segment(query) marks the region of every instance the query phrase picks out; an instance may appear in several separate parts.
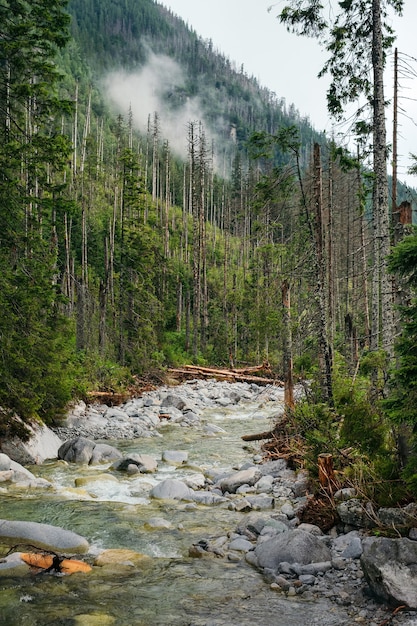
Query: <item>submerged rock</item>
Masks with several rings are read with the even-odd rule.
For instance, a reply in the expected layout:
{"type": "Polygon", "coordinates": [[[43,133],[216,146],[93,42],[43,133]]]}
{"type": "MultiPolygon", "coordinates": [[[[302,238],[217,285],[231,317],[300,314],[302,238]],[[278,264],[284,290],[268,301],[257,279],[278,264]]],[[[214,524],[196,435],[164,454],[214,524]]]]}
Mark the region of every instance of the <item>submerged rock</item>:
{"type": "Polygon", "coordinates": [[[167,463],[171,465],[178,466],[185,464],[188,460],[188,452],[180,450],[165,450],[162,455],[162,460],[167,463]]]}
{"type": "Polygon", "coordinates": [[[128,549],[108,549],[100,553],[96,558],[94,562],[94,565],[102,567],[114,566],[115,565],[122,566],[128,568],[133,568],[146,566],[150,564],[152,560],[150,556],[128,549]]]}
{"type": "Polygon", "coordinates": [[[16,552],[9,555],[4,558],[0,559],[0,578],[5,577],[26,575],[30,570],[30,566],[24,563],[20,557],[21,552],[16,552]]]}

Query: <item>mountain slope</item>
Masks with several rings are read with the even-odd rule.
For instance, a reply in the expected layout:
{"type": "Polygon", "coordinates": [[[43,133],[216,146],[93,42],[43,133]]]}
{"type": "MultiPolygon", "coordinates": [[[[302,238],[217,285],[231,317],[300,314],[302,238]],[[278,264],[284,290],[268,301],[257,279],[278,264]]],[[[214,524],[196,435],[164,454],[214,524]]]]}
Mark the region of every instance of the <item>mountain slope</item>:
{"type": "Polygon", "coordinates": [[[259,85],[255,78],[238,71],[228,59],[214,50],[211,42],[204,41],[181,20],[162,5],[149,0],[125,0],[118,2],[111,0],[70,0],[69,10],[72,16],[72,34],[96,79],[107,77],[106,89],[115,102],[119,112],[130,105],[141,129],[145,130],[145,120],[157,110],[162,118],[167,117],[166,125],[181,123],[184,129],[187,122],[202,119],[221,152],[230,141],[242,148],[253,131],[277,132],[279,126],[296,124],[299,128],[301,141],[307,147],[314,141],[324,142],[324,136],[313,129],[307,119],[302,119],[292,105],[287,108],[284,97],[279,97],[259,85]],[[153,96],[156,92],[159,98],[143,98],[143,92],[148,93],[150,81],[153,96]],[[168,74],[160,69],[167,66],[167,57],[173,63],[168,74]],[[150,68],[145,77],[145,68],[150,68]]]}

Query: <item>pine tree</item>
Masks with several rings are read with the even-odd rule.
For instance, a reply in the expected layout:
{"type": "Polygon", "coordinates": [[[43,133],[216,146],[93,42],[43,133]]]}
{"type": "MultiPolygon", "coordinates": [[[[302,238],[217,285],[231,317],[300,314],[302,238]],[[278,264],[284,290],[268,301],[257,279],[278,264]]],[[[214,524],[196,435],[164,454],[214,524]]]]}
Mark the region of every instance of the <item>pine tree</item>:
{"type": "Polygon", "coordinates": [[[390,248],[385,107],[383,76],[386,54],[393,41],[392,30],[386,21],[388,7],[392,7],[396,12],[401,13],[404,0],[346,0],[338,3],[340,8],[334,20],[330,24],[326,18],[322,4],[316,0],[293,0],[279,13],[279,18],[291,30],[303,35],[318,37],[324,44],[330,56],[320,75],[329,73],[332,79],[327,95],[329,112],[339,120],[343,117],[345,105],[351,102],[357,103],[359,108],[357,126],[357,132],[372,131],[373,168],[374,178],[373,201],[374,258],[373,263],[373,321],[371,346],[375,350],[381,348],[392,357],[394,336],[392,290],[387,271],[387,256],[390,248]],[[371,125],[363,117],[361,97],[370,106],[372,114],[371,125]]]}
{"type": "Polygon", "coordinates": [[[22,417],[42,416],[50,419],[56,408],[64,405],[70,394],[70,382],[67,374],[68,350],[66,325],[60,313],[60,286],[57,280],[59,245],[56,223],[58,214],[65,212],[67,203],[65,193],[64,172],[70,153],[69,141],[61,132],[60,119],[68,104],[58,98],[56,86],[59,76],[54,60],[55,51],[67,41],[68,18],[63,0],[36,0],[32,2],[6,2],[0,6],[0,87],[5,105],[0,111],[1,128],[0,145],[0,377],[0,406],[19,412],[22,417]]]}

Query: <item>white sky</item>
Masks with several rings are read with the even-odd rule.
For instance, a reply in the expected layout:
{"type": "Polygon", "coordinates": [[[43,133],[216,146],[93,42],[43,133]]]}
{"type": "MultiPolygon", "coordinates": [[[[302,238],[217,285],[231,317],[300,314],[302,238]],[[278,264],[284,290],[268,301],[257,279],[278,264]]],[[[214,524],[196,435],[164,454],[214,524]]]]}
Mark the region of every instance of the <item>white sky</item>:
{"type": "MultiPolygon", "coordinates": [[[[243,63],[245,72],[256,77],[261,84],[285,99],[288,105],[293,103],[302,116],[308,117],[316,130],[325,130],[330,135],[334,129],[336,133],[343,129],[333,127],[328,118],[326,107],[327,78],[316,78],[327,57],[316,41],[288,33],[275,16],[285,1],[263,0],[160,0],[205,39],[212,39],[214,47],[237,64],[238,69],[243,63]],[[267,8],[273,4],[277,5],[269,13],[267,8]]],[[[417,103],[410,98],[417,98],[417,74],[415,79],[400,80],[403,97],[399,103],[404,112],[399,118],[398,163],[399,179],[417,187],[417,177],[407,177],[406,172],[410,162],[409,153],[417,154],[417,103]]],[[[400,52],[417,59],[417,39],[415,35],[417,20],[417,0],[405,0],[403,17],[394,19],[392,24],[397,35],[396,44],[400,52]]],[[[393,62],[388,62],[385,97],[392,100],[393,62]]],[[[391,142],[391,126],[392,112],[387,110],[388,141],[391,142]]],[[[417,73],[417,61],[411,63],[413,71],[417,73]]]]}

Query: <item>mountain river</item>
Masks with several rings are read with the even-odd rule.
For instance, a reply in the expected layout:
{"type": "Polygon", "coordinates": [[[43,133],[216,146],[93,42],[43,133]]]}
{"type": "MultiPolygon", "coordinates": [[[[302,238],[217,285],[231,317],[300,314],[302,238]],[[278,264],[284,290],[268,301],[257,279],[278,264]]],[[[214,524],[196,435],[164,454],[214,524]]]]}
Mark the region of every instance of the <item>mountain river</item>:
{"type": "Polygon", "coordinates": [[[206,408],[202,419],[221,427],[222,432],[205,437],[200,430],[167,423],[160,428],[161,437],[105,441],[125,453],[131,451],[151,455],[159,461],[164,450],[183,450],[188,452],[188,464],[179,468],[161,462],[155,474],[139,474],[131,476],[111,471],[109,465],[84,466],[52,460],[27,469],[53,483],[54,490],[13,491],[0,493],[1,517],[12,520],[28,520],[56,525],[76,532],[89,539],[92,555],[104,549],[123,548],[137,551],[151,557],[142,568],[94,567],[92,573],[67,576],[40,574],[15,579],[0,579],[0,623],[9,626],[108,626],[244,626],[347,626],[351,621],[345,607],[333,605],[327,600],[306,600],[301,597],[288,598],[271,589],[260,573],[245,561],[244,556],[234,562],[224,558],[190,558],[189,547],[205,537],[219,537],[233,531],[245,513],[232,510],[223,505],[205,506],[178,501],[162,501],[149,498],[149,491],[156,483],[169,477],[181,479],[211,467],[230,468],[251,460],[259,450],[259,444],[246,446],[240,436],[270,429],[272,416],[277,415],[277,402],[257,401],[224,408],[206,408]],[[75,480],[80,477],[97,478],[89,481],[88,487],[75,487],[75,480]],[[167,520],[167,528],[155,527],[147,522],[155,518],[167,520]]]}

